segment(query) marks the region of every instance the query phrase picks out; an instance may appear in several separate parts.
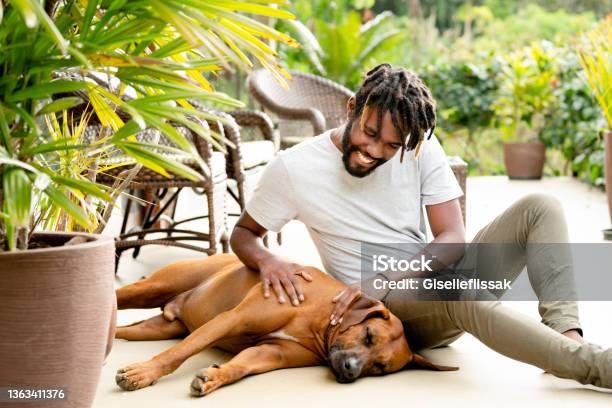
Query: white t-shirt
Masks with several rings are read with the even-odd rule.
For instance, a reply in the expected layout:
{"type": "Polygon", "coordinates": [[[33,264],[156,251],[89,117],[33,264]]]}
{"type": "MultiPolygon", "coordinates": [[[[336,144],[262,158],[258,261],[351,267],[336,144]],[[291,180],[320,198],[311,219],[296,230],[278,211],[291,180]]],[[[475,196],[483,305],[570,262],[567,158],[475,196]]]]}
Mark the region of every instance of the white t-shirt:
{"type": "Polygon", "coordinates": [[[351,176],[344,167],[341,153],[331,140],[331,130],[281,152],[265,169],[251,199],[247,202],[246,210],[253,219],[268,230],[277,232],[291,220],[296,219],[305,224],[317,248],[326,272],[346,283],[357,282],[361,276],[361,243],[425,243],[427,238],[423,219],[422,206],[441,203],[460,197],[463,193],[448,163],[446,156],[435,135],[423,142],[419,155],[415,159],[414,151],[405,153],[401,164],[399,150],[390,160],[376,168],[372,173],[362,178],[351,176]]]}

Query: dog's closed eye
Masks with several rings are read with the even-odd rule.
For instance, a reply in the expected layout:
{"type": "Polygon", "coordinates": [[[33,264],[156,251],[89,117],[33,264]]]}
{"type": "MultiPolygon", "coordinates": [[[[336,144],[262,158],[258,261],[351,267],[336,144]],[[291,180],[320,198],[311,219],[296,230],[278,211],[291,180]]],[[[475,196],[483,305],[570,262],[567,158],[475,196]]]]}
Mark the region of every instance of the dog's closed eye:
{"type": "Polygon", "coordinates": [[[369,326],[366,326],[366,332],[365,343],[366,345],[370,345],[373,344],[373,340],[374,338],[370,330],[369,326]]]}
{"type": "Polygon", "coordinates": [[[377,371],[377,372],[381,373],[381,374],[385,372],[386,366],[386,364],[378,362],[375,362],[373,365],[373,366],[377,371]]]}

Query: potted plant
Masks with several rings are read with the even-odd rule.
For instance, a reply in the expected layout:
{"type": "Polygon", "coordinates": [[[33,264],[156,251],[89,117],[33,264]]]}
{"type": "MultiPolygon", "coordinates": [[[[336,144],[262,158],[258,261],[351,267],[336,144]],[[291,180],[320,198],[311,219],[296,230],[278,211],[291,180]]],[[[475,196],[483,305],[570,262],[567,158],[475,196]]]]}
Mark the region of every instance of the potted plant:
{"type": "MultiPolygon", "coordinates": [[[[578,50],[580,61],[586,75],[587,83],[602,111],[607,122],[608,129],[603,132],[605,157],[604,162],[605,185],[610,217],[612,222],[612,16],[605,20],[595,29],[587,34],[585,43],[580,46],[578,50]]],[[[604,229],[604,238],[612,241],[612,228],[604,229]]]]}
{"type": "Polygon", "coordinates": [[[444,62],[429,66],[422,77],[434,95],[445,95],[437,100],[438,124],[436,129],[442,129],[462,141],[462,147],[461,156],[468,164],[470,170],[482,169],[484,162],[482,156],[482,130],[489,127],[494,117],[493,103],[497,97],[497,87],[496,74],[497,70],[494,65],[475,64],[470,62],[449,63],[444,62]]]}
{"type": "MultiPolygon", "coordinates": [[[[61,389],[64,399],[53,406],[91,406],[103,361],[112,341],[114,326],[114,244],[111,238],[85,232],[103,229],[105,209],[112,204],[119,191],[95,183],[95,176],[105,168],[97,164],[110,152],[117,149],[131,157],[130,162],[166,175],[170,172],[194,179],[200,174],[157,153],[160,147],[139,142],[133,135],[146,128],[155,128],[204,167],[193,145],[171,126],[168,121],[180,123],[207,140],[215,142],[210,131],[191,118],[205,115],[192,107],[188,99],[237,106],[241,104],[213,90],[204,74],[230,66],[249,68],[253,57],[281,78],[285,73],[278,65],[275,54],[261,39],[267,39],[294,44],[290,38],[235,10],[279,18],[293,17],[285,11],[267,6],[258,0],[239,2],[218,0],[214,3],[177,0],[134,2],[122,0],[56,1],[26,0],[0,2],[0,319],[3,328],[0,343],[0,387],[61,389]],[[102,125],[103,131],[92,144],[82,136],[89,119],[102,125]],[[95,114],[74,120],[68,110],[87,102],[95,114]]],[[[28,406],[43,406],[40,400],[28,406]]]]}
{"type": "Polygon", "coordinates": [[[545,145],[540,140],[540,132],[544,126],[544,116],[554,100],[553,88],[555,81],[554,62],[552,50],[547,50],[547,43],[534,45],[513,52],[506,56],[501,65],[501,71],[499,75],[499,96],[493,105],[502,133],[502,141],[504,145],[504,161],[509,179],[541,179],[545,157],[545,145]]]}

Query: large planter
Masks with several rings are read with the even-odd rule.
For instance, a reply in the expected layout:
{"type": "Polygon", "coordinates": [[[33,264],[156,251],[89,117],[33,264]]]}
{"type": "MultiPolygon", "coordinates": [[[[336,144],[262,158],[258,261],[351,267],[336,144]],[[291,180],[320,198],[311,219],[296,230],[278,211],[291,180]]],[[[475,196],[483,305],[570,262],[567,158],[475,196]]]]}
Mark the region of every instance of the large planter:
{"type": "MultiPolygon", "coordinates": [[[[612,223],[612,130],[607,130],[609,131],[604,132],[604,137],[605,159],[604,164],[605,184],[606,182],[605,188],[607,196],[608,207],[609,209],[610,220],[612,223]]],[[[607,228],[609,229],[604,230],[604,238],[608,240],[612,240],[612,228],[607,228]]]]}
{"type": "Polygon", "coordinates": [[[542,143],[538,141],[525,143],[519,142],[508,142],[504,143],[504,161],[507,174],[510,179],[541,179],[545,158],[546,146],[542,143]]]}
{"type": "MultiPolygon", "coordinates": [[[[61,401],[47,401],[41,400],[8,405],[23,407],[88,407],[92,404],[104,359],[109,351],[115,329],[116,301],[114,291],[114,241],[110,238],[87,234],[42,233],[35,236],[54,247],[9,253],[0,251],[0,387],[47,389],[63,389],[67,398],[61,401]],[[82,235],[88,241],[77,245],[60,246],[75,235],[82,235]]],[[[0,407],[8,403],[0,401],[0,407]]]]}

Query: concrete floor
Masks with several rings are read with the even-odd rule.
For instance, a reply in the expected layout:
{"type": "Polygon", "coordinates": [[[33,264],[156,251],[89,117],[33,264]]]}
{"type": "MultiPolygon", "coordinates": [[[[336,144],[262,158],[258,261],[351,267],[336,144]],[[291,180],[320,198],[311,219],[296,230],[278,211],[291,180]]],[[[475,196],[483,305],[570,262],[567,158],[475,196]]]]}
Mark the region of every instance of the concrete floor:
{"type": "MultiPolygon", "coordinates": [[[[493,352],[467,334],[449,347],[423,353],[435,362],[461,367],[457,372],[406,371],[383,377],[361,379],[355,383],[347,385],[336,383],[330,371],[326,367],[303,368],[277,371],[247,378],[233,385],[222,388],[202,400],[189,397],[189,385],[195,371],[214,362],[223,362],[231,356],[216,350],[208,350],[191,358],[173,374],[163,378],[154,386],[134,392],[124,392],[114,384],[115,370],[130,363],[146,360],[171,346],[176,341],[134,342],[115,340],[113,349],[103,369],[93,407],[218,407],[265,406],[269,407],[356,406],[440,406],[553,407],[611,407],[612,391],[583,386],[573,381],[558,379],[536,368],[511,360],[493,352]]],[[[558,197],[562,202],[566,213],[572,242],[602,242],[601,229],[610,225],[605,194],[570,178],[553,178],[540,181],[509,181],[505,176],[468,178],[467,235],[471,237],[511,203],[531,192],[543,192],[558,197]]],[[[133,260],[128,251],[122,257],[116,286],[122,286],[149,274],[162,265],[181,259],[199,257],[197,253],[175,248],[145,247],[137,260],[133,260]]],[[[612,328],[609,317],[612,310],[612,302],[580,302],[581,316],[587,340],[612,348],[612,328]]],[[[292,222],[284,228],[284,244],[277,251],[300,263],[321,266],[319,257],[303,226],[297,222],[292,222]]],[[[118,323],[123,325],[157,314],[158,310],[129,310],[119,312],[118,323]]],[[[177,214],[191,214],[203,206],[202,197],[184,194],[177,214]]],[[[506,302],[509,307],[538,319],[536,303],[531,302],[506,302]]]]}

